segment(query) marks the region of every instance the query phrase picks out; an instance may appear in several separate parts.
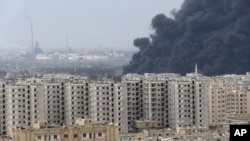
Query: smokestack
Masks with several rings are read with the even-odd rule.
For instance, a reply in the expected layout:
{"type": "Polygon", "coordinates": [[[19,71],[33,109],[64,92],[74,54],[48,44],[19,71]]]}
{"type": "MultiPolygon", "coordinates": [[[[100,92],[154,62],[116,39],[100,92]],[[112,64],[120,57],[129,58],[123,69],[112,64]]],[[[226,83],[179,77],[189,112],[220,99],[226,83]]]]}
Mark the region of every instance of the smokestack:
{"type": "Polygon", "coordinates": [[[32,56],[34,53],[34,40],[33,42],[34,38],[33,35],[34,37],[33,30],[33,25],[32,20],[30,20],[31,32],[31,52],[32,56]]]}
{"type": "Polygon", "coordinates": [[[65,41],[65,52],[69,51],[68,50],[68,46],[69,48],[68,43],[68,34],[66,34],[65,41]]]}
{"type": "Polygon", "coordinates": [[[73,51],[72,50],[69,45],[68,33],[67,35],[66,33],[65,42],[65,53],[69,53],[73,51]]]}

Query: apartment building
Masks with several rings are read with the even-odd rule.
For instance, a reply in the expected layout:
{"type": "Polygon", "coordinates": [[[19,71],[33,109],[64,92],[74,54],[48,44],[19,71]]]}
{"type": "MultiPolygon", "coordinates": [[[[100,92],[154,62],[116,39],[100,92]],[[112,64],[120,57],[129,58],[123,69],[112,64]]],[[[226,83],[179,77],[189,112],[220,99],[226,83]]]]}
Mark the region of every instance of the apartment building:
{"type": "Polygon", "coordinates": [[[48,121],[49,124],[63,125],[65,122],[65,100],[65,82],[57,79],[51,79],[51,80],[43,82],[43,84],[45,99],[43,99],[45,102],[44,108],[46,112],[44,113],[43,113],[45,117],[44,119],[48,121]]]}
{"type": "Polygon", "coordinates": [[[49,119],[51,123],[63,123],[62,119],[65,117],[62,114],[63,111],[60,109],[52,109],[49,107],[57,108],[58,105],[62,106],[62,103],[56,105],[55,103],[59,102],[58,95],[60,98],[60,92],[55,88],[59,89],[57,85],[51,82],[48,82],[42,79],[36,78],[28,78],[30,79],[21,80],[7,81],[1,85],[2,90],[0,94],[1,106],[1,110],[5,114],[1,114],[2,120],[1,118],[2,125],[1,123],[0,133],[6,133],[8,127],[19,126],[23,127],[27,127],[31,125],[32,121],[40,119],[49,119]],[[52,117],[61,118],[56,120],[52,119],[52,117]],[[52,88],[51,91],[47,89],[52,88]]]}
{"type": "Polygon", "coordinates": [[[209,115],[209,125],[212,126],[223,124],[227,121],[224,121],[229,117],[242,116],[246,116],[248,112],[247,113],[248,90],[249,92],[247,85],[249,85],[250,83],[246,81],[244,82],[242,81],[242,77],[240,76],[235,76],[231,77],[225,76],[224,77],[212,78],[209,81],[209,88],[207,93],[209,104],[208,103],[209,115]]]}
{"type": "Polygon", "coordinates": [[[0,82],[0,114],[1,112],[0,117],[0,134],[6,134],[6,128],[7,130],[6,121],[6,105],[7,107],[6,98],[6,94],[5,96],[6,88],[6,84],[4,82],[0,82]]]}
{"type": "MultiPolygon", "coordinates": [[[[209,104],[209,125],[211,126],[215,126],[223,123],[224,121],[225,123],[225,119],[227,104],[226,105],[227,95],[226,90],[222,82],[221,81],[211,80],[210,79],[209,86],[208,94],[209,104]]],[[[234,97],[233,99],[229,99],[231,97],[228,97],[228,99],[230,104],[234,104],[234,97]]],[[[231,106],[233,105],[229,105],[227,106],[231,106]]],[[[232,95],[231,93],[230,96],[232,95]]]]}
{"type": "Polygon", "coordinates": [[[114,122],[114,82],[112,81],[106,80],[108,81],[99,81],[92,83],[90,83],[90,115],[93,119],[93,122],[96,123],[103,123],[114,122]]]}
{"type": "Polygon", "coordinates": [[[207,120],[207,109],[206,104],[207,106],[206,91],[206,81],[198,78],[193,77],[195,78],[181,77],[183,78],[178,78],[169,81],[169,100],[168,98],[169,106],[169,127],[173,129],[176,129],[186,127],[194,127],[192,126],[201,127],[208,127],[207,120]]]}
{"type": "Polygon", "coordinates": [[[127,124],[126,113],[127,115],[127,109],[123,107],[125,106],[124,101],[126,101],[123,96],[121,85],[118,83],[116,83],[112,80],[104,80],[102,81],[98,81],[90,82],[89,89],[90,96],[89,97],[90,102],[89,100],[90,106],[89,104],[90,112],[90,116],[93,120],[94,123],[99,123],[106,124],[104,123],[114,122],[118,124],[119,125],[119,129],[117,129],[121,132],[127,132],[128,129],[127,124]]]}
{"type": "Polygon", "coordinates": [[[89,87],[89,82],[86,80],[81,80],[79,81],[72,81],[65,83],[65,110],[64,108],[65,114],[65,124],[68,125],[74,125],[75,120],[78,118],[88,118],[90,117],[89,110],[89,87]]]}
{"type": "Polygon", "coordinates": [[[121,132],[127,133],[128,131],[128,116],[127,118],[128,109],[126,108],[127,104],[126,104],[127,102],[126,95],[127,94],[123,93],[123,89],[124,89],[120,83],[116,83],[118,84],[114,84],[114,114],[115,120],[114,118],[114,123],[118,123],[118,127],[119,127],[118,131],[121,132]]]}
{"type": "Polygon", "coordinates": [[[6,95],[6,121],[7,127],[18,126],[27,126],[31,125],[30,118],[31,120],[31,109],[30,102],[31,104],[30,89],[30,85],[28,85],[24,83],[19,83],[17,84],[9,84],[5,87],[7,87],[6,95]]]}
{"type": "Polygon", "coordinates": [[[44,119],[48,121],[49,124],[64,125],[73,125],[76,118],[93,118],[95,123],[104,123],[115,122],[119,124],[119,132],[127,132],[127,120],[123,116],[127,113],[123,103],[125,99],[123,97],[122,89],[119,83],[116,84],[112,81],[107,80],[95,82],[91,82],[85,79],[60,79],[52,77],[53,78],[35,79],[28,79],[24,81],[19,81],[8,84],[1,85],[1,110],[5,114],[1,114],[1,132],[6,133],[7,127],[20,126],[25,127],[30,126],[31,122],[35,120],[40,120],[44,119]]]}
{"type": "Polygon", "coordinates": [[[132,130],[134,120],[138,120],[143,118],[143,88],[142,84],[143,80],[143,76],[136,74],[128,74],[124,76],[123,75],[121,84],[122,90],[121,94],[122,93],[124,101],[123,102],[124,107],[123,108],[127,110],[127,112],[123,117],[126,121],[127,119],[127,126],[128,130],[132,130]]]}
{"type": "Polygon", "coordinates": [[[31,114],[31,118],[30,120],[31,122],[35,120],[41,120],[46,118],[46,114],[43,113],[47,113],[45,105],[46,105],[46,101],[45,96],[46,98],[44,91],[44,85],[39,82],[38,83],[33,81],[35,83],[32,83],[29,85],[30,89],[30,100],[31,114]]]}
{"type": "Polygon", "coordinates": [[[153,79],[148,79],[143,81],[143,112],[144,118],[151,121],[155,121],[157,123],[157,127],[160,128],[166,127],[169,125],[168,118],[169,113],[168,108],[169,104],[168,99],[169,94],[168,91],[168,79],[160,79],[157,77],[153,79]]]}
{"type": "Polygon", "coordinates": [[[47,120],[48,124],[65,125],[72,126],[77,118],[89,118],[93,119],[93,123],[105,124],[111,122],[118,124],[118,131],[125,133],[130,131],[134,131],[133,124],[135,120],[146,121],[155,123],[154,128],[164,128],[169,127],[173,129],[179,129],[189,127],[206,127],[225,123],[225,117],[236,116],[240,116],[249,113],[250,89],[249,75],[233,76],[205,77],[198,73],[196,68],[195,73],[191,73],[186,76],[181,76],[178,74],[151,74],[147,73],[143,75],[135,74],[128,74],[123,76],[121,82],[116,82],[106,79],[98,81],[92,81],[85,78],[68,76],[64,75],[58,77],[47,75],[43,77],[12,81],[0,81],[0,116],[0,133],[6,133],[8,127],[18,126],[23,127],[29,127],[34,120],[47,120]]]}
{"type": "Polygon", "coordinates": [[[236,116],[246,116],[248,112],[247,111],[247,104],[249,101],[249,99],[247,98],[250,91],[250,78],[249,76],[245,76],[247,77],[244,77],[237,81],[236,88],[237,91],[236,92],[235,98],[236,116]]]}

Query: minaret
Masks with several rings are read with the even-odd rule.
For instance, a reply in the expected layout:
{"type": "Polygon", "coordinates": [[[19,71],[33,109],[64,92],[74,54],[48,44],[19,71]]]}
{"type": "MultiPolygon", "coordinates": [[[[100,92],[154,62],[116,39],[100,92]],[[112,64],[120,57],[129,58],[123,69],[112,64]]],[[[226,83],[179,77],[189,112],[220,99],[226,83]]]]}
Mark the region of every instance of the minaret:
{"type": "Polygon", "coordinates": [[[198,67],[196,62],[195,67],[195,74],[198,74],[198,67]]]}

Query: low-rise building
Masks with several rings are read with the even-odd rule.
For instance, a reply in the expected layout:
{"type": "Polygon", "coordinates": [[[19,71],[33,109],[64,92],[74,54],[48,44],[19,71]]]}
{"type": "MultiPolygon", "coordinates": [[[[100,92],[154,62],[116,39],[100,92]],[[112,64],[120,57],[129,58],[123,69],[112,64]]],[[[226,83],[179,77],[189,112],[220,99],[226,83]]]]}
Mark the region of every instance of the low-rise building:
{"type": "Polygon", "coordinates": [[[49,125],[46,121],[34,121],[31,128],[12,127],[11,132],[10,131],[13,141],[43,141],[47,140],[54,141],[80,141],[78,140],[85,141],[118,141],[119,136],[118,131],[118,127],[116,124],[110,123],[106,125],[100,125],[102,124],[97,125],[92,123],[92,120],[88,119],[76,119],[76,122],[74,126],[60,127],[62,126],[53,126],[49,125]]]}

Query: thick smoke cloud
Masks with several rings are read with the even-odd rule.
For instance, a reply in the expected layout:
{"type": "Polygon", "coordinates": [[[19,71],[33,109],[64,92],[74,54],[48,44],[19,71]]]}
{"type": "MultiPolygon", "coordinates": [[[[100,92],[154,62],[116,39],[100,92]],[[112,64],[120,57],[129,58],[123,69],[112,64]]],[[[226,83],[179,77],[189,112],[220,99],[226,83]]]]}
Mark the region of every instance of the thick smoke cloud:
{"type": "Polygon", "coordinates": [[[138,38],[134,40],[134,45],[139,48],[139,52],[135,54],[128,66],[124,67],[124,73],[132,72],[136,73],[153,72],[172,72],[184,74],[193,71],[195,63],[198,63],[199,71],[207,75],[213,75],[229,73],[244,73],[250,70],[250,0],[186,0],[179,11],[173,12],[174,18],[169,18],[162,14],[156,15],[152,20],[151,26],[154,31],[154,34],[150,35],[150,38],[138,38]]]}

